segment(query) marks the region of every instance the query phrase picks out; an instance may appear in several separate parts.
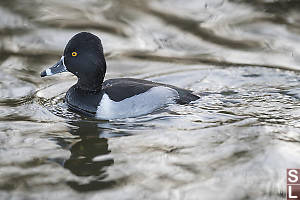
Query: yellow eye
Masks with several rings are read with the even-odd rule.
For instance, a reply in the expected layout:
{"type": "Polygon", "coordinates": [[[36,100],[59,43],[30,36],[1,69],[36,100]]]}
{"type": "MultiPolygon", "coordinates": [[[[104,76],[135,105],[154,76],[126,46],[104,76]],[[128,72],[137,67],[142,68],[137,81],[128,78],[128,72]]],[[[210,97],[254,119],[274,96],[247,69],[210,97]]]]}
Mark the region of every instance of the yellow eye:
{"type": "Polygon", "coordinates": [[[76,57],[78,55],[77,52],[72,52],[71,56],[72,55],[74,57],[76,57]]]}

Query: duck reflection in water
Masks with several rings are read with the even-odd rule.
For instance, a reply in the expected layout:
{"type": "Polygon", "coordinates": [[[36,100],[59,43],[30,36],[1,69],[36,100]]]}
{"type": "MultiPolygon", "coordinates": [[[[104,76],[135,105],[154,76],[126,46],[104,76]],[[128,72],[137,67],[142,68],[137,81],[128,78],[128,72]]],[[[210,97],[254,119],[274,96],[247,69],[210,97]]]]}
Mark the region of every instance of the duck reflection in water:
{"type": "Polygon", "coordinates": [[[109,175],[106,172],[106,168],[114,164],[113,158],[109,157],[110,151],[108,148],[108,138],[100,138],[103,129],[99,128],[95,121],[72,121],[68,123],[76,128],[71,128],[70,133],[74,135],[78,135],[81,140],[70,146],[71,155],[69,159],[64,162],[64,167],[70,170],[74,174],[81,177],[85,177],[90,176],[93,180],[83,184],[78,182],[73,181],[68,183],[72,188],[76,190],[81,192],[88,191],[105,189],[113,186],[117,183],[114,181],[109,181],[103,180],[109,175]]]}

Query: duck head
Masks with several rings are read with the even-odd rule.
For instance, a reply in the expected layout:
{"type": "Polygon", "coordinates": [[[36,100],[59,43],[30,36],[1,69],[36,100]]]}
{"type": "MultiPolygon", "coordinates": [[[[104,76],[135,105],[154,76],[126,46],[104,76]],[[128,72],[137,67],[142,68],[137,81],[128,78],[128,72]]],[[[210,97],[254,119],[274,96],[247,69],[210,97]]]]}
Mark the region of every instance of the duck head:
{"type": "Polygon", "coordinates": [[[82,89],[92,91],[100,90],[103,82],[106,71],[106,62],[104,57],[102,44],[100,39],[97,36],[87,32],[81,32],[72,37],[66,46],[62,57],[56,64],[49,68],[41,72],[41,77],[50,76],[58,73],[65,72],[70,72],[78,77],[78,81],[77,85],[82,89]]]}

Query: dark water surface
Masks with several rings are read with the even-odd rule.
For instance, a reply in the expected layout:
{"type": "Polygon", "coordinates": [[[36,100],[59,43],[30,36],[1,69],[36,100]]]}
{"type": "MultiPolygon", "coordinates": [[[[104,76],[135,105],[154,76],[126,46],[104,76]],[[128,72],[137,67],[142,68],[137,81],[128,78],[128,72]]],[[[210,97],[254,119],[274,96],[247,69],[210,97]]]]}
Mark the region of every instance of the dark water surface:
{"type": "Polygon", "coordinates": [[[107,199],[203,199],[208,200],[285,199],[285,168],[300,168],[300,72],[300,0],[152,0],[107,1],[103,0],[50,0],[44,1],[0,0],[0,196],[0,200],[86,199],[90,200],[107,199]],[[193,90],[203,98],[187,106],[171,105],[166,109],[141,117],[110,121],[101,121],[82,117],[67,110],[63,102],[64,94],[76,80],[71,74],[66,73],[53,77],[40,79],[39,72],[53,64],[60,58],[64,47],[71,36],[80,31],[90,31],[102,38],[108,66],[107,78],[126,77],[142,78],[166,83],[193,90]]]}

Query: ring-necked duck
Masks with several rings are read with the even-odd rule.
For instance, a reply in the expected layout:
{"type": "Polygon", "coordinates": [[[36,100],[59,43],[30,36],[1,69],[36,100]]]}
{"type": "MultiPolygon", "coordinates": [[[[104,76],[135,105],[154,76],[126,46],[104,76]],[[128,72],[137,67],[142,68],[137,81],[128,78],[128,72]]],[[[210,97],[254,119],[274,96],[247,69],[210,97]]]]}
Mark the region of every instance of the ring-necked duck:
{"type": "Polygon", "coordinates": [[[173,86],[144,80],[129,78],[110,79],[103,82],[106,71],[106,63],[103,52],[101,41],[97,36],[87,32],[81,32],[72,37],[66,46],[62,57],[55,65],[41,73],[41,77],[48,76],[67,71],[72,73],[78,78],[78,82],[67,91],[65,99],[69,108],[78,112],[94,116],[101,119],[111,119],[132,117],[147,114],[168,104],[174,103],[185,104],[200,98],[190,91],[173,86]]]}

